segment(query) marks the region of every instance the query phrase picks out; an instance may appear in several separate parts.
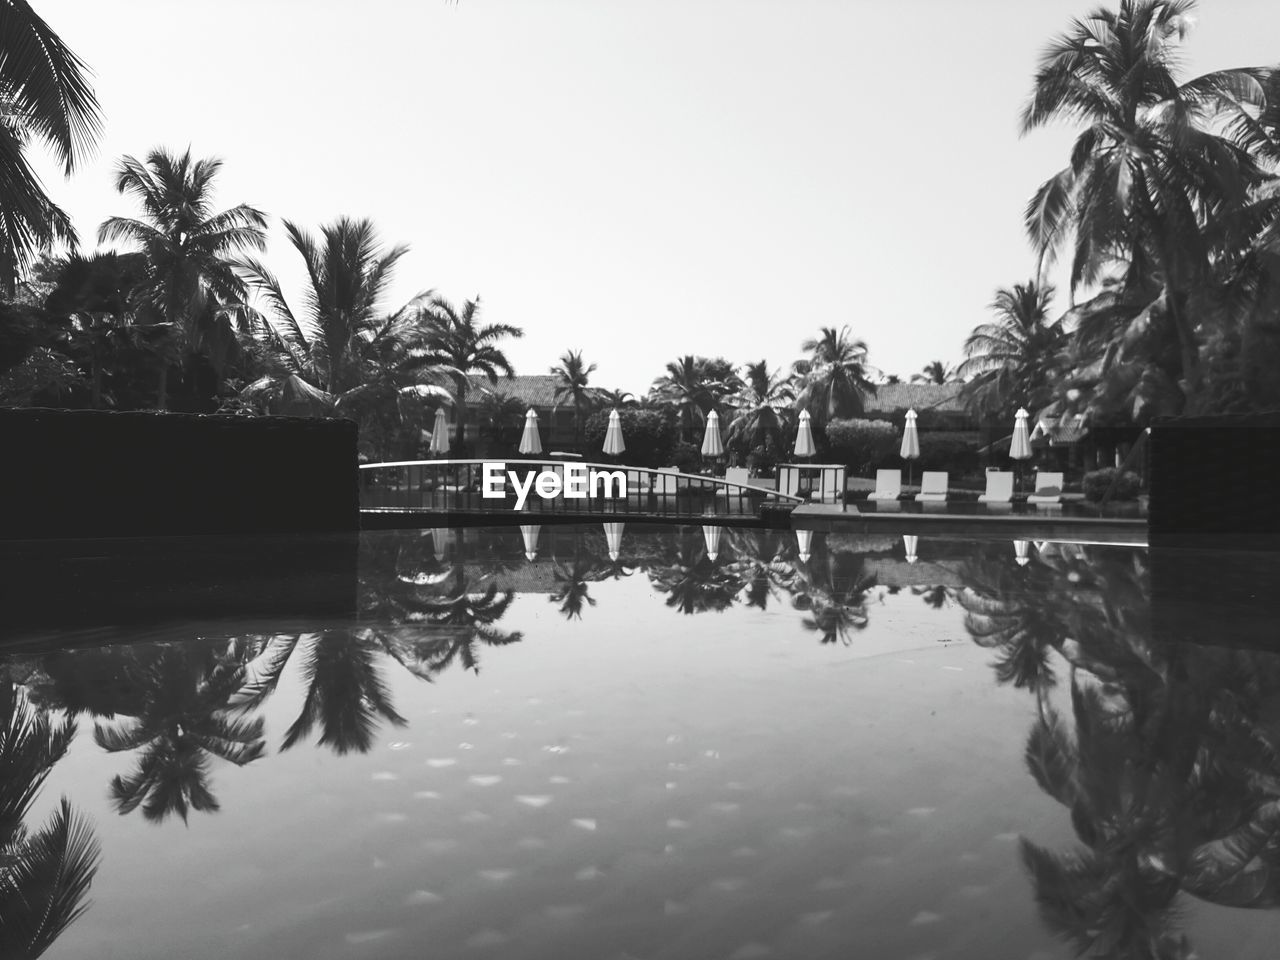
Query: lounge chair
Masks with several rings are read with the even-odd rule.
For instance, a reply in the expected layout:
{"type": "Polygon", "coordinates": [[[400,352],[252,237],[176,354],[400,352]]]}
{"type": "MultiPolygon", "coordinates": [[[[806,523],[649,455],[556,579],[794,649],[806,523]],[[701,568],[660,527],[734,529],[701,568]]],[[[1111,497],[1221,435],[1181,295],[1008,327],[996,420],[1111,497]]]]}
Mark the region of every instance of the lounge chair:
{"type": "Polygon", "coordinates": [[[785,495],[789,495],[793,496],[798,495],[798,491],[800,482],[800,470],[792,468],[780,468],[778,474],[778,492],[785,495]]]}
{"type": "Polygon", "coordinates": [[[675,496],[677,492],[677,475],[680,471],[678,466],[670,466],[658,469],[654,475],[652,488],[655,495],[662,496],[675,496]]]}
{"type": "Polygon", "coordinates": [[[867,498],[872,501],[898,501],[901,491],[901,471],[894,469],[882,469],[877,471],[875,490],[867,498]]]}
{"type": "Polygon", "coordinates": [[[1028,496],[1028,503],[1039,505],[1049,505],[1060,504],[1063,484],[1063,472],[1038,472],[1036,479],[1036,488],[1034,493],[1028,496]]]}
{"type": "Polygon", "coordinates": [[[922,474],[921,491],[914,497],[917,502],[943,502],[947,501],[948,479],[948,472],[944,471],[939,472],[927,471],[922,474]]]}
{"type": "Polygon", "coordinates": [[[978,501],[992,507],[1011,506],[1012,502],[1014,475],[1009,471],[988,471],[986,475],[987,484],[985,493],[979,496],[978,501]]]}

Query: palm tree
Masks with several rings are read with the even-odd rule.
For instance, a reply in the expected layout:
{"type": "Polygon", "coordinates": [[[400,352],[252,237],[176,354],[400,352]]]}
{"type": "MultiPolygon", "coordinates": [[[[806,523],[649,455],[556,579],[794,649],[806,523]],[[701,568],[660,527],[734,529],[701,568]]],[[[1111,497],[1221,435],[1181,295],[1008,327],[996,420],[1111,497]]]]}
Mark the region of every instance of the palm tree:
{"type": "Polygon", "coordinates": [[[1057,368],[1066,340],[1061,321],[1048,321],[1047,312],[1054,293],[1052,286],[1033,281],[999,289],[990,307],[996,315],[996,322],[978,325],[964,342],[966,358],[957,375],[967,380],[964,390],[967,401],[978,412],[1004,416],[1020,405],[1036,412],[1052,399],[1057,368]]]}
{"type": "Polygon", "coordinates": [[[695,429],[705,421],[707,413],[714,407],[717,398],[716,383],[708,372],[707,359],[687,354],[679,360],[666,364],[666,374],[653,381],[652,394],[656,399],[676,410],[681,423],[682,439],[692,443],[695,429]]]}
{"type": "Polygon", "coordinates": [[[291,242],[303,259],[308,278],[304,312],[296,313],[286,300],[277,278],[260,262],[246,257],[236,263],[265,301],[265,309],[247,312],[258,342],[264,349],[262,370],[240,390],[242,398],[288,413],[350,416],[370,428],[379,415],[398,411],[401,398],[450,400],[448,392],[442,385],[450,369],[441,367],[430,354],[420,306],[430,293],[421,293],[392,313],[383,313],[381,305],[398,262],[409,250],[404,245],[382,250],[371,220],[342,217],[322,228],[320,241],[290,221],[283,222],[291,242]]]}
{"type": "Polygon", "coordinates": [[[624,390],[599,388],[592,391],[596,400],[602,407],[613,408],[637,405],[639,401],[633,393],[624,390]]]}
{"type": "Polygon", "coordinates": [[[480,298],[465,301],[460,311],[442,297],[432,296],[422,314],[427,322],[425,337],[426,357],[433,363],[449,369],[455,385],[457,401],[457,418],[455,447],[462,450],[470,377],[474,373],[483,374],[495,386],[500,372],[509,378],[514,377],[514,368],[498,344],[507,337],[518,338],[523,337],[523,330],[510,324],[479,324],[480,298]]]}
{"type": "Polygon", "coordinates": [[[588,387],[589,375],[597,369],[597,364],[586,365],[581,352],[569,350],[561,356],[559,365],[551,367],[550,372],[556,379],[554,398],[555,407],[565,400],[572,402],[574,410],[574,428],[575,444],[581,444],[581,420],[583,411],[590,407],[596,393],[588,387]]]}
{"type": "Polygon", "coordinates": [[[75,242],[76,234],[67,215],[51,201],[23,153],[31,137],[41,140],[54,154],[69,177],[92,150],[102,128],[100,108],[88,80],[86,64],[69,49],[26,0],[7,0],[0,4],[0,295],[13,297],[19,274],[27,268],[38,250],[53,241],[75,242]]]}
{"type": "Polygon", "coordinates": [[[260,210],[244,204],[217,213],[212,209],[212,186],[223,163],[217,158],[194,160],[189,150],[180,156],[156,148],[141,162],[127,155],[117,167],[114,186],[119,193],[134,197],[143,207],[144,219],[111,217],[99,227],[100,243],[120,241],[138,246],[145,255],[148,269],[143,294],[171,335],[171,356],[161,360],[157,390],[157,409],[166,409],[168,400],[167,381],[170,362],[181,362],[194,353],[206,352],[217,368],[236,344],[230,317],[243,306],[247,287],[235,271],[235,256],[245,249],[266,249],[266,217],[260,210]]]}
{"type": "Polygon", "coordinates": [[[33,710],[24,695],[14,683],[0,682],[0,955],[16,958],[38,958],[88,907],[84,900],[99,866],[100,848],[90,823],[74,811],[65,797],[47,823],[32,833],[23,823],[54,765],[64,756],[77,730],[73,719],[54,724],[44,712],[33,710]]]}
{"type": "Polygon", "coordinates": [[[484,396],[481,416],[483,423],[483,431],[491,442],[502,448],[511,447],[519,442],[521,428],[526,412],[526,407],[524,401],[501,390],[481,389],[484,396]]]}
{"type": "Polygon", "coordinates": [[[839,331],[831,327],[822,327],[818,338],[805,340],[801,348],[810,355],[810,364],[796,399],[796,408],[808,410],[818,431],[832,419],[856,416],[864,411],[865,397],[875,394],[876,388],[869,378],[870,369],[867,360],[868,348],[864,341],[852,339],[849,327],[845,326],[839,331]]]}
{"type": "Polygon", "coordinates": [[[942,385],[951,382],[956,377],[954,368],[940,360],[935,360],[926,364],[920,373],[913,374],[910,381],[942,385]]]}
{"type": "Polygon", "coordinates": [[[1118,11],[1100,9],[1077,22],[1045,50],[1022,121],[1024,133],[1063,117],[1085,125],[1073,146],[1071,163],[1041,186],[1026,208],[1026,227],[1045,269],[1072,238],[1071,290],[1095,284],[1113,267],[1153,280],[1158,293],[1147,304],[1165,320],[1179,352],[1183,392],[1190,397],[1200,389],[1203,302],[1217,262],[1264,229],[1275,218],[1276,197],[1254,194],[1269,176],[1248,149],[1270,140],[1248,111],[1266,108],[1265,70],[1228,70],[1178,82],[1179,47],[1190,25],[1191,0],[1121,0],[1118,11]],[[1264,208],[1240,219],[1236,215],[1259,204],[1264,208]]]}
{"type": "Polygon", "coordinates": [[[727,433],[727,440],[731,445],[739,444],[749,451],[758,447],[768,456],[783,451],[783,437],[795,399],[795,394],[788,380],[777,371],[771,374],[766,360],[746,364],[743,386],[728,399],[736,411],[727,433]]]}

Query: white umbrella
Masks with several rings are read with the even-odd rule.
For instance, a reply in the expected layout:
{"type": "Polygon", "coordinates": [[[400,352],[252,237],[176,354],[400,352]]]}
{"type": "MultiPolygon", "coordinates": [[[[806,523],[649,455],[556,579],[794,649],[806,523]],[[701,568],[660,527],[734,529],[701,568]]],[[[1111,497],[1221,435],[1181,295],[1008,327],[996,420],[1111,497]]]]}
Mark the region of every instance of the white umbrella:
{"type": "Polygon", "coordinates": [[[432,528],[431,531],[433,550],[437,562],[443,563],[446,553],[448,528],[432,528]]]}
{"type": "Polygon", "coordinates": [[[1015,552],[1015,559],[1017,564],[1024,567],[1029,561],[1028,553],[1030,544],[1028,540],[1022,540],[1016,539],[1013,541],[1015,552]]]}
{"type": "Polygon", "coordinates": [[[703,525],[702,529],[707,550],[708,558],[714,563],[718,557],[718,553],[721,541],[722,527],[715,525],[703,525]]]}
{"type": "Polygon", "coordinates": [[[813,531],[809,530],[797,530],[796,535],[799,552],[799,558],[801,562],[807,563],[811,555],[810,551],[812,542],[813,531]]]}
{"type": "Polygon", "coordinates": [[[716,410],[711,410],[707,416],[706,427],[701,447],[701,454],[705,457],[718,457],[724,454],[724,447],[719,428],[719,418],[716,410]]]}
{"type": "Polygon", "coordinates": [[[903,537],[906,563],[915,563],[917,559],[918,536],[914,535],[904,535],[903,537]]]}
{"type": "Polygon", "coordinates": [[[518,450],[522,455],[536,455],[542,453],[542,446],[537,424],[538,418],[534,408],[529,408],[525,416],[524,427],[518,450]]]}
{"type": "Polygon", "coordinates": [[[447,419],[444,409],[440,406],[436,411],[430,443],[429,452],[433,455],[447,454],[450,448],[447,419]]]}
{"type": "Polygon", "coordinates": [[[813,437],[810,420],[810,414],[806,409],[800,412],[798,431],[793,454],[798,457],[810,457],[816,454],[816,447],[813,437]]]}
{"type": "Polygon", "coordinates": [[[619,455],[626,450],[619,414],[616,408],[610,411],[607,429],[603,445],[603,452],[608,455],[615,456],[619,455]]]}
{"type": "Polygon", "coordinates": [[[540,525],[520,525],[520,529],[524,545],[526,559],[531,562],[536,559],[540,529],[540,525]]]}
{"type": "Polygon", "coordinates": [[[610,560],[615,562],[619,560],[621,542],[624,526],[623,522],[605,522],[603,526],[610,560]]]}
{"type": "Polygon", "coordinates": [[[918,434],[916,423],[917,415],[913,409],[909,409],[906,414],[906,419],[900,451],[900,457],[908,461],[908,486],[911,482],[911,461],[920,457],[920,450],[918,434]]]}
{"type": "Polygon", "coordinates": [[[1030,446],[1027,419],[1029,415],[1025,408],[1019,408],[1015,415],[1015,423],[1011,440],[1009,455],[1013,460],[1025,460],[1030,458],[1032,454],[1030,446]]]}

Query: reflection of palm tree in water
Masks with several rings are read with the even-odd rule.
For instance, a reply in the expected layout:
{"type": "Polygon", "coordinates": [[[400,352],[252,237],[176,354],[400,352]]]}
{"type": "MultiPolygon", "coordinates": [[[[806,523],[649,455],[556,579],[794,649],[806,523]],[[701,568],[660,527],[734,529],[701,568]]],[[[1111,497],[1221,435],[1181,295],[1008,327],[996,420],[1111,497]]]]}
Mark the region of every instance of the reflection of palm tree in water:
{"type": "Polygon", "coordinates": [[[814,540],[810,561],[797,566],[793,588],[792,607],[809,613],[801,622],[805,629],[821,634],[821,643],[851,645],[854,634],[868,626],[867,595],[877,584],[876,577],[866,572],[861,556],[854,554],[834,554],[828,549],[826,539],[814,540]]]}
{"type": "Polygon", "coordinates": [[[490,583],[481,590],[472,589],[459,568],[453,588],[445,596],[421,599],[406,620],[420,629],[419,656],[431,674],[439,673],[455,661],[460,662],[465,669],[479,671],[477,649],[480,644],[498,646],[519,642],[523,637],[521,632],[499,630],[495,625],[506,613],[514,599],[513,591],[505,591],[500,595],[496,584],[490,583]]]}
{"type": "Polygon", "coordinates": [[[132,661],[133,681],[141,699],[137,714],[95,724],[94,739],[107,752],[141,750],[133,772],[126,777],[117,775],[111,783],[111,795],[120,813],[125,814],[141,806],[146,819],[158,822],[175,812],[185,820],[189,809],[216,811],[219,804],[208,787],[209,757],[217,757],[241,766],[264,754],[263,720],[236,716],[230,705],[243,677],[243,667],[224,663],[211,642],[191,642],[157,648],[156,655],[132,661]]]}
{"type": "Polygon", "coordinates": [[[44,713],[33,710],[13,683],[0,680],[0,956],[24,960],[40,956],[88,907],[83,901],[98,868],[99,846],[89,822],[74,812],[65,797],[46,825],[31,833],[23,822],[54,764],[64,756],[76,731],[74,720],[53,725],[44,713]]]}
{"type": "Polygon", "coordinates": [[[675,547],[674,555],[666,562],[651,569],[648,574],[656,590],[669,595],[665,604],[689,615],[711,611],[720,612],[732,606],[743,586],[743,579],[731,564],[716,564],[710,560],[701,537],[685,536],[675,547]]]}
{"type": "Polygon", "coordinates": [[[1280,904],[1280,731],[1273,718],[1280,716],[1280,657],[1189,647],[1154,647],[1146,635],[1148,605],[1144,566],[1125,554],[1077,550],[1069,556],[1037,558],[1028,578],[981,561],[969,568],[972,585],[960,595],[975,641],[998,649],[997,677],[1036,693],[1039,712],[1027,743],[1025,762],[1041,789],[1070,809],[1072,823],[1083,848],[1058,854],[1023,839],[1021,850],[1045,924],[1078,952],[1103,957],[1169,960],[1194,956],[1187,938],[1176,929],[1176,897],[1181,890],[1207,902],[1238,907],[1268,907],[1280,904]],[[1050,660],[1059,655],[1066,661],[1072,717],[1070,726],[1048,701],[1045,691],[1056,682],[1050,660]]]}
{"type": "Polygon", "coordinates": [[[567,620],[580,619],[585,606],[595,607],[597,601],[589,595],[589,584],[600,578],[596,575],[596,564],[579,553],[569,566],[558,561],[553,565],[553,576],[557,585],[556,589],[549,597],[549,602],[560,605],[559,610],[567,620]]]}

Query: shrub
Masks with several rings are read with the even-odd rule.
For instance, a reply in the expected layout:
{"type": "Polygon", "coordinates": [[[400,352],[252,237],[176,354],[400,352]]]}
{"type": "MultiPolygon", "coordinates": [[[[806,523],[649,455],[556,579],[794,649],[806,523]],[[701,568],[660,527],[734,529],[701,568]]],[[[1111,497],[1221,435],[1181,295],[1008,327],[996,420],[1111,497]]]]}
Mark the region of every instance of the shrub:
{"type": "Polygon", "coordinates": [[[691,443],[678,441],[672,444],[668,461],[657,465],[662,466],[676,465],[683,472],[687,473],[692,472],[696,473],[702,464],[700,448],[691,443]]]}
{"type": "MultiPolygon", "coordinates": [[[[674,420],[668,411],[634,408],[621,408],[619,412],[626,449],[619,458],[621,463],[634,466],[655,467],[670,465],[673,448],[676,444],[676,430],[674,420]]],[[[584,425],[583,432],[585,450],[588,460],[596,461],[603,457],[601,451],[608,424],[609,410],[600,410],[590,416],[584,425]]]]}
{"type": "MultiPolygon", "coordinates": [[[[1100,502],[1118,472],[1115,467],[1107,467],[1086,473],[1083,478],[1082,489],[1087,501],[1100,502]]],[[[1125,471],[1117,482],[1111,498],[1115,501],[1135,500],[1139,490],[1141,481],[1138,475],[1131,471],[1125,471]]]]}
{"type": "Polygon", "coordinates": [[[979,449],[984,443],[982,433],[972,431],[966,432],[921,432],[919,437],[921,456],[913,462],[913,467],[917,472],[925,470],[938,471],[944,470],[955,476],[981,471],[979,449]]]}
{"type": "Polygon", "coordinates": [[[836,461],[844,463],[857,473],[868,473],[884,464],[890,456],[896,456],[900,441],[899,431],[890,422],[859,419],[835,419],[826,424],[826,437],[830,445],[832,455],[836,461]]]}

